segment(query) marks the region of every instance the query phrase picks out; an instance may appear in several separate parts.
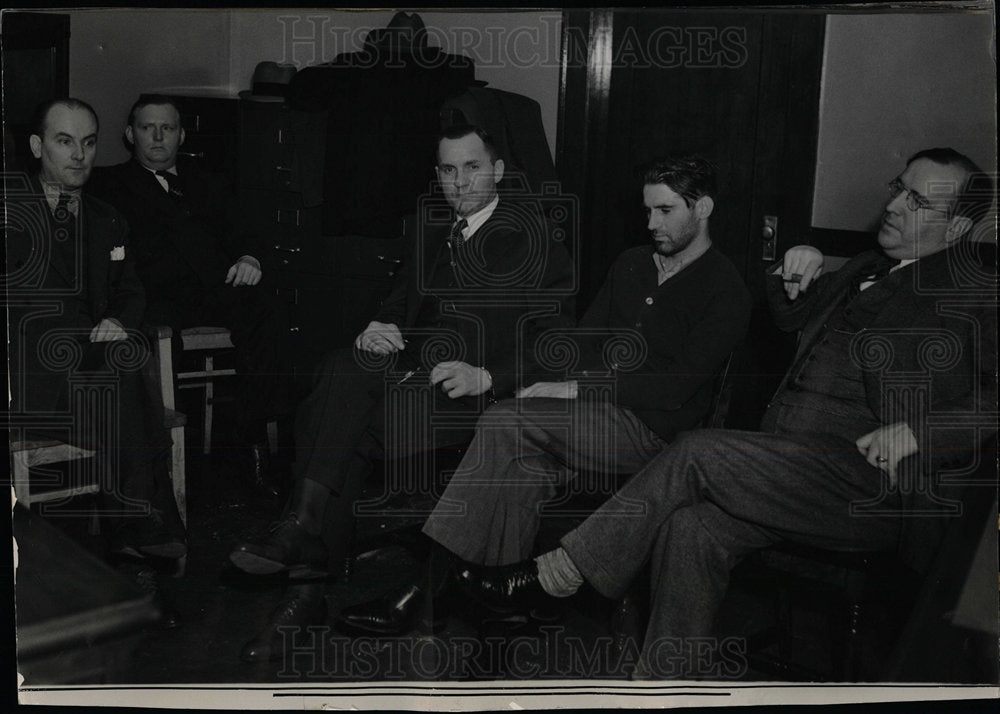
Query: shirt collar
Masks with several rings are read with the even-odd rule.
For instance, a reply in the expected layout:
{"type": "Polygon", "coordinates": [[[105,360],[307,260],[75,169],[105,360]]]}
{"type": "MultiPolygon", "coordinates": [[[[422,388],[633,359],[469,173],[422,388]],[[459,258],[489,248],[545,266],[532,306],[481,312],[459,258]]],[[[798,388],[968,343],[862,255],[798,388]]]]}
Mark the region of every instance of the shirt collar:
{"type": "Polygon", "coordinates": [[[464,239],[469,239],[492,215],[499,203],[499,195],[497,194],[488,204],[478,211],[465,218],[467,225],[462,231],[464,239]]]}
{"type": "Polygon", "coordinates": [[[69,196],[69,201],[67,204],[67,208],[74,216],[78,215],[81,192],[81,188],[73,189],[67,189],[57,184],[53,184],[48,182],[43,179],[39,179],[45,199],[51,210],[54,212],[58,204],[59,196],[64,194],[69,196]]]}
{"type": "Polygon", "coordinates": [[[167,169],[163,170],[154,169],[137,162],[144,169],[155,175],[156,175],[158,171],[163,171],[174,175],[178,175],[176,164],[167,169]]]}

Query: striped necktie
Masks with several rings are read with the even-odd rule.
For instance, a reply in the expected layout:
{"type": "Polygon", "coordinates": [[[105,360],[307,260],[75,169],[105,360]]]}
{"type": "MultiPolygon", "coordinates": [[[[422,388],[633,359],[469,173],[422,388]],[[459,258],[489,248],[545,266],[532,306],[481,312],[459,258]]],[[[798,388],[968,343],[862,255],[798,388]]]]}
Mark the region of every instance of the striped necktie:
{"type": "Polygon", "coordinates": [[[184,194],[180,187],[179,177],[176,175],[166,171],[161,171],[157,170],[154,175],[162,178],[167,182],[167,193],[177,199],[182,198],[184,194]]]}

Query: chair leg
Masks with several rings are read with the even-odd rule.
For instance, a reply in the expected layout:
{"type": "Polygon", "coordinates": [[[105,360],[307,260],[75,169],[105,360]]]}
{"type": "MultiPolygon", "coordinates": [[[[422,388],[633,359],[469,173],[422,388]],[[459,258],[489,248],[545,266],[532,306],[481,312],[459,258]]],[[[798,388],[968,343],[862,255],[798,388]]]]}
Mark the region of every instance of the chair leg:
{"type": "Polygon", "coordinates": [[[96,505],[91,510],[90,518],[88,524],[88,534],[92,536],[96,536],[100,534],[101,530],[100,525],[100,512],[96,505]]]}
{"type": "Polygon", "coordinates": [[[14,453],[12,458],[13,462],[13,486],[16,499],[26,507],[30,506],[31,501],[29,475],[29,469],[25,460],[21,453],[14,453]]]}
{"type": "Polygon", "coordinates": [[[267,432],[268,451],[273,454],[277,452],[278,448],[278,427],[276,419],[267,422],[266,428],[267,432]]]}
{"type": "MultiPolygon", "coordinates": [[[[213,416],[214,382],[211,375],[206,375],[204,394],[204,403],[203,407],[204,423],[203,454],[209,454],[211,451],[212,426],[213,416]]],[[[205,372],[212,372],[214,364],[214,357],[210,354],[205,357],[205,372]]]]}
{"type": "Polygon", "coordinates": [[[173,493],[182,523],[187,527],[186,514],[186,481],[185,460],[184,427],[175,427],[170,430],[173,443],[171,451],[171,470],[170,474],[173,493]]]}

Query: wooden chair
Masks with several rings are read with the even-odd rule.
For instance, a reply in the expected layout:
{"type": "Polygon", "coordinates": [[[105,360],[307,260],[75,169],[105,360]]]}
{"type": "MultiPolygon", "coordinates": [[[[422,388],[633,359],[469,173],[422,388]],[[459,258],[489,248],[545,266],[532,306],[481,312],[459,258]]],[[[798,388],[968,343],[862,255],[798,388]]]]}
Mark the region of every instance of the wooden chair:
{"type": "MultiPolygon", "coordinates": [[[[78,495],[98,492],[100,486],[96,481],[63,484],[53,489],[41,491],[33,490],[29,475],[31,468],[64,462],[71,462],[93,457],[97,452],[54,439],[40,439],[32,440],[12,438],[10,444],[13,466],[13,485],[16,499],[27,507],[34,503],[60,501],[78,495]]],[[[147,368],[153,370],[159,384],[165,407],[164,426],[169,429],[173,443],[170,464],[170,474],[174,494],[182,520],[186,523],[186,502],[184,444],[185,415],[174,410],[173,385],[170,345],[171,332],[169,327],[157,327],[148,334],[155,344],[155,350],[147,368]]],[[[55,421],[61,421],[70,426],[72,413],[55,421]]]]}
{"type": "Polygon", "coordinates": [[[234,376],[236,372],[235,368],[215,369],[214,361],[217,354],[222,351],[234,349],[229,329],[221,327],[204,326],[183,329],[180,334],[183,351],[195,351],[203,353],[200,370],[176,372],[176,377],[178,389],[195,388],[203,388],[202,410],[203,420],[203,453],[208,455],[211,451],[212,428],[213,422],[213,406],[216,401],[214,390],[214,379],[221,377],[234,376]]]}
{"type": "MultiPolygon", "coordinates": [[[[215,397],[214,382],[216,378],[236,375],[235,368],[216,369],[214,361],[216,355],[220,352],[234,349],[230,331],[225,327],[200,326],[182,329],[180,334],[183,351],[202,352],[201,370],[176,372],[178,389],[199,388],[204,389],[202,402],[203,426],[203,453],[208,455],[211,451],[213,416],[213,405],[221,400],[215,397]]],[[[273,451],[277,443],[277,428],[275,420],[267,423],[269,447],[273,451]]]]}

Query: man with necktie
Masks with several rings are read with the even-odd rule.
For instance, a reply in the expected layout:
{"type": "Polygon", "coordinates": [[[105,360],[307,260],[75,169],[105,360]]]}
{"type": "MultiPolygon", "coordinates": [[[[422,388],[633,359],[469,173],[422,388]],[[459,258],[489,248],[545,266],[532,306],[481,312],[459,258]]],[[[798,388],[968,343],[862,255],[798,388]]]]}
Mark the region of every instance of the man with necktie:
{"type": "Polygon", "coordinates": [[[38,161],[37,170],[6,176],[7,305],[8,309],[13,423],[23,426],[25,438],[51,437],[98,451],[101,474],[100,506],[111,522],[112,551],[137,556],[182,557],[186,552],[183,530],[169,484],[170,437],[163,424],[163,407],[158,391],[145,385],[142,368],[149,356],[148,344],[138,331],[145,303],[142,286],[135,272],[127,223],[114,208],[82,192],[92,169],[98,136],[98,120],[93,108],[80,100],[69,98],[46,102],[37,109],[29,142],[31,153],[38,161]],[[82,388],[110,389],[114,400],[93,397],[86,412],[71,411],[82,388]]]}
{"type": "MultiPolygon", "coordinates": [[[[997,343],[995,245],[968,241],[974,223],[988,210],[994,194],[993,181],[964,155],[941,147],[916,153],[893,181],[877,235],[880,248],[856,256],[835,272],[825,273],[822,253],[808,246],[792,247],[766,279],[769,301],[780,329],[801,332],[797,356],[764,415],[761,432],[702,430],[684,434],[623,486],[615,496],[561,540],[561,547],[534,559],[495,569],[465,568],[460,577],[470,595],[499,606],[544,595],[567,597],[586,582],[605,596],[619,599],[645,563],[650,562],[653,601],[637,676],[659,678],[718,676],[717,663],[696,645],[712,635],[715,617],[726,591],[731,567],[748,553],[783,540],[834,550],[897,550],[903,562],[918,572],[926,572],[940,543],[958,487],[937,473],[940,467],[968,461],[995,432],[997,343]],[[622,516],[622,503],[643,505],[641,517],[622,516]]],[[[983,493],[995,494],[995,481],[983,493]]]]}
{"type": "Polygon", "coordinates": [[[141,95],[131,108],[123,135],[134,153],[130,161],[98,172],[91,190],[122,212],[131,226],[137,270],[147,292],[146,322],[171,326],[176,336],[182,329],[197,326],[221,326],[230,329],[236,350],[238,385],[235,429],[236,445],[242,455],[248,480],[256,490],[274,496],[277,490],[267,473],[266,423],[278,412],[279,336],[285,332],[285,317],[276,300],[260,283],[263,276],[261,261],[265,248],[261,237],[246,223],[234,190],[226,177],[202,169],[195,161],[179,161],[178,152],[185,138],[178,107],[172,98],[160,95],[141,95]]]}
{"type": "MultiPolygon", "coordinates": [[[[447,206],[438,200],[421,203],[421,218],[411,259],[397,274],[394,286],[378,314],[355,340],[354,348],[329,354],[318,369],[314,389],[299,407],[296,420],[295,487],[280,519],[265,536],[239,543],[229,557],[236,567],[252,575],[286,571],[298,579],[321,576],[349,555],[354,525],[354,506],[374,459],[399,456],[470,441],[479,413],[496,399],[510,397],[537,372],[532,348],[543,330],[572,324],[572,270],[566,249],[552,238],[545,219],[530,202],[499,194],[497,186],[505,171],[490,135],[475,126],[463,125],[450,128],[438,138],[436,175],[447,206]],[[391,384],[422,385],[431,402],[430,415],[406,416],[387,405],[391,384]]],[[[302,597],[280,605],[263,633],[243,649],[245,659],[268,658],[277,627],[321,621],[325,611],[321,597],[304,605],[302,597]]]]}

